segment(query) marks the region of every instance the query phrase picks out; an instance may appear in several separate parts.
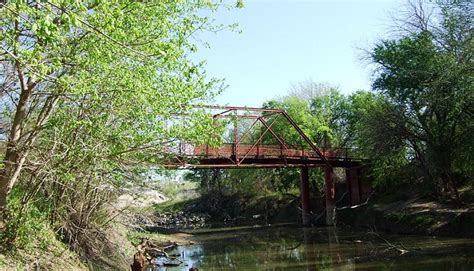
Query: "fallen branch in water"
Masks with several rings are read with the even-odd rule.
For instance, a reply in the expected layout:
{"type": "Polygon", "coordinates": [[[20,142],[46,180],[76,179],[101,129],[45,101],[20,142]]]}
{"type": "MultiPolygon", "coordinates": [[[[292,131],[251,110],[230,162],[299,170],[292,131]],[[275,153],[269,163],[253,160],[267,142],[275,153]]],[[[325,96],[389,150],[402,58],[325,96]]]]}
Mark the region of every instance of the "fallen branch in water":
{"type": "Polygon", "coordinates": [[[338,203],[341,202],[348,193],[348,191],[347,191],[339,198],[340,199],[335,202],[335,206],[337,206],[338,203]]]}
{"type": "Polygon", "coordinates": [[[400,256],[405,254],[409,252],[403,245],[399,245],[399,246],[393,244],[386,239],[381,236],[381,235],[374,231],[371,231],[367,233],[370,234],[374,235],[383,241],[388,245],[388,247],[385,251],[393,249],[394,250],[398,251],[400,254],[400,256]]]}
{"type": "Polygon", "coordinates": [[[286,249],[289,250],[293,250],[299,247],[303,244],[303,242],[299,242],[296,246],[286,249]]]}
{"type": "Polygon", "coordinates": [[[169,256],[164,250],[156,248],[150,247],[145,247],[144,250],[145,255],[147,255],[147,258],[153,258],[162,257],[169,258],[169,256]]]}

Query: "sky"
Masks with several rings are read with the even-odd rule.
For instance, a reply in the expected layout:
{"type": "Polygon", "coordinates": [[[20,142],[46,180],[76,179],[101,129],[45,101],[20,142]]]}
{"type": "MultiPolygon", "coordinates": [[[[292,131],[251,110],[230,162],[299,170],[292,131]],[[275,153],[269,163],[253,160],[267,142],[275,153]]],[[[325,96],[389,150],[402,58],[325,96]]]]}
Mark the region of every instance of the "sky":
{"type": "Polygon", "coordinates": [[[216,98],[215,104],[242,106],[261,106],[264,101],[284,96],[292,84],[307,80],[331,84],[339,87],[342,92],[346,94],[363,89],[370,90],[371,74],[372,69],[365,58],[364,50],[372,48],[376,41],[388,35],[393,15],[406,2],[402,0],[308,0],[304,1],[292,0],[244,0],[245,8],[228,10],[222,9],[210,15],[216,22],[225,24],[238,23],[240,31],[225,30],[214,33],[209,32],[200,34],[199,39],[208,43],[210,47],[200,49],[194,60],[206,60],[206,72],[208,76],[224,79],[228,86],[224,92],[216,98]]]}

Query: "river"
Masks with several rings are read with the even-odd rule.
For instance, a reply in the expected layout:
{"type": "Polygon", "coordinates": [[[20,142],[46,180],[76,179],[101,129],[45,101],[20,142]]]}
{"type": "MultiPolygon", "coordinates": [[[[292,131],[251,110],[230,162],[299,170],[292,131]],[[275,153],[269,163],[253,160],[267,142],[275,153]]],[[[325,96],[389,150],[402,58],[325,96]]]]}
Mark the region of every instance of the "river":
{"type": "Polygon", "coordinates": [[[451,238],[422,236],[411,236],[389,235],[380,233],[357,231],[345,228],[302,228],[290,225],[269,227],[244,227],[204,229],[191,232],[197,244],[178,247],[174,254],[179,254],[179,258],[183,263],[178,267],[165,267],[155,266],[147,270],[187,270],[191,267],[196,267],[200,270],[404,270],[459,270],[474,271],[474,239],[451,238]]]}

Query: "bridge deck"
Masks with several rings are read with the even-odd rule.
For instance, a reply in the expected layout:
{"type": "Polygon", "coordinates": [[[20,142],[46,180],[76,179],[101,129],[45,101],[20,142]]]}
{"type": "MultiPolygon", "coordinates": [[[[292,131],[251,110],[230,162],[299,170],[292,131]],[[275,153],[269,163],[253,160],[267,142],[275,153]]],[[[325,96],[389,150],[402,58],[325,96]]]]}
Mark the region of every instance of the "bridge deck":
{"type": "MultiPolygon", "coordinates": [[[[189,145],[180,147],[179,156],[181,158],[166,167],[206,168],[222,168],[261,167],[302,167],[300,166],[315,167],[321,166],[326,163],[316,152],[306,149],[293,149],[280,145],[264,145],[256,144],[252,145],[238,144],[225,144],[218,148],[213,148],[206,145],[195,147],[189,145]]],[[[348,157],[348,153],[347,149],[341,148],[336,148],[326,149],[322,148],[321,152],[332,166],[348,168],[360,165],[361,160],[348,157]]]]}

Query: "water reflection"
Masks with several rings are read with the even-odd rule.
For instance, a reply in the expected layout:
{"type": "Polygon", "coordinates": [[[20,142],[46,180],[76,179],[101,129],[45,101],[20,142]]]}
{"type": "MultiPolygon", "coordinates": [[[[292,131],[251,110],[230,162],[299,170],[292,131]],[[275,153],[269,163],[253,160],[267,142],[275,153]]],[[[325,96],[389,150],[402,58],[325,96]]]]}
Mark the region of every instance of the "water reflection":
{"type": "Polygon", "coordinates": [[[202,270],[467,270],[472,271],[474,267],[474,239],[464,239],[439,238],[416,236],[388,236],[385,241],[378,235],[335,228],[308,228],[284,227],[272,227],[255,229],[251,228],[234,230],[230,229],[195,233],[196,239],[199,244],[178,248],[177,252],[184,263],[179,267],[157,267],[152,270],[187,270],[194,266],[202,270]],[[402,254],[396,249],[402,247],[410,252],[402,254]]]}

